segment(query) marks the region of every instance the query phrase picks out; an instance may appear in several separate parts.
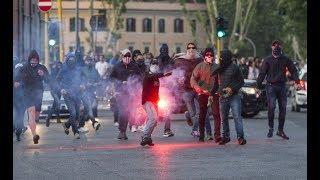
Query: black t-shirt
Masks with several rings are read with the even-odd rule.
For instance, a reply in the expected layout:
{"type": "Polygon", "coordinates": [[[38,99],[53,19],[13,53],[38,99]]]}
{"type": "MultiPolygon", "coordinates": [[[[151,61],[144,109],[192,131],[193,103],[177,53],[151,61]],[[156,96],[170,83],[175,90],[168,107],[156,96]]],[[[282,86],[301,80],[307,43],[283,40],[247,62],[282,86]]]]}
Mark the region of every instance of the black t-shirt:
{"type": "Polygon", "coordinates": [[[159,78],[164,77],[164,75],[163,73],[160,73],[156,74],[147,74],[144,76],[143,83],[142,100],[142,104],[144,104],[148,101],[154,103],[156,106],[160,98],[159,97],[159,93],[160,83],[159,78]]]}

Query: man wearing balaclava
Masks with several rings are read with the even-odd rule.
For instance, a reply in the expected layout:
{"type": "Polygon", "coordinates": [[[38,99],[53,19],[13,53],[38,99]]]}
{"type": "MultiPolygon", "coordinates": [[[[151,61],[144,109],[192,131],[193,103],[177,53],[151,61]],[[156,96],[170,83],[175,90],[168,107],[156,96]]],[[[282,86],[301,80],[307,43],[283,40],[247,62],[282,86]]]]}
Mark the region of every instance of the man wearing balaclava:
{"type": "Polygon", "coordinates": [[[110,77],[111,82],[113,82],[115,87],[116,87],[116,107],[118,108],[119,112],[119,118],[118,116],[119,124],[119,132],[118,139],[123,140],[129,139],[127,138],[126,132],[128,124],[131,107],[128,107],[128,95],[130,94],[129,90],[127,86],[127,81],[129,77],[136,76],[138,77],[141,73],[139,68],[136,63],[132,60],[132,55],[130,51],[131,50],[125,49],[121,51],[121,62],[115,65],[111,74],[110,77]]]}
{"type": "Polygon", "coordinates": [[[159,64],[160,71],[163,72],[165,71],[163,70],[170,70],[172,66],[174,63],[174,62],[169,55],[169,48],[167,44],[162,44],[162,46],[160,48],[160,55],[156,58],[159,64]]]}
{"type": "Polygon", "coordinates": [[[235,125],[237,136],[238,144],[243,145],[247,143],[244,137],[242,117],[241,116],[241,98],[238,93],[240,89],[244,84],[244,79],[242,74],[239,68],[236,64],[232,63],[232,53],[228,50],[222,50],[221,53],[220,62],[219,66],[213,66],[212,69],[213,75],[218,77],[218,81],[214,82],[211,92],[212,95],[218,92],[219,96],[220,115],[222,123],[223,131],[222,135],[223,135],[222,139],[219,143],[219,145],[223,145],[230,142],[230,134],[228,117],[230,109],[230,107],[232,112],[235,125]]]}
{"type": "Polygon", "coordinates": [[[140,70],[143,74],[147,71],[147,68],[144,61],[144,58],[140,50],[134,50],[132,54],[133,59],[137,64],[140,70]]]}
{"type": "Polygon", "coordinates": [[[266,88],[267,92],[268,108],[268,119],[269,131],[266,137],[270,138],[273,136],[274,126],[274,113],[276,106],[276,100],[278,101],[279,107],[279,117],[278,115],[279,122],[277,134],[275,134],[287,140],[290,138],[283,132],[286,113],[287,98],[286,93],[286,86],[285,84],[287,79],[286,76],[286,67],[291,74],[291,78],[295,81],[296,84],[299,84],[299,80],[297,70],[294,65],[292,61],[282,53],[282,47],[280,41],[274,40],[271,46],[272,50],[272,54],[264,59],[261,70],[258,77],[257,82],[258,87],[261,87],[262,81],[266,78],[267,84],[266,88]]]}
{"type": "Polygon", "coordinates": [[[84,114],[82,118],[80,118],[79,127],[79,131],[82,132],[88,132],[88,130],[85,126],[85,120],[86,122],[89,118],[90,119],[92,123],[92,127],[97,131],[100,127],[101,126],[99,122],[95,119],[95,116],[97,112],[98,101],[95,94],[98,84],[102,83],[101,82],[101,79],[98,72],[94,67],[94,60],[90,57],[88,57],[85,61],[85,65],[82,69],[83,74],[85,78],[84,77],[85,83],[84,81],[85,88],[85,92],[81,94],[81,99],[83,103],[84,109],[84,114]]]}
{"type": "Polygon", "coordinates": [[[79,120],[81,100],[80,98],[83,93],[84,93],[85,89],[84,83],[85,81],[84,75],[80,68],[80,67],[77,66],[75,53],[72,52],[67,54],[65,61],[61,70],[58,74],[57,77],[57,81],[59,82],[60,86],[60,91],[63,96],[68,109],[70,114],[69,119],[67,122],[63,123],[64,131],[68,136],[69,133],[69,129],[71,125],[72,129],[72,130],[76,139],[80,139],[79,130],[78,131],[77,121],[79,120]]]}
{"type": "Polygon", "coordinates": [[[36,122],[39,118],[42,102],[42,98],[44,89],[43,82],[49,83],[49,74],[46,67],[40,64],[39,63],[39,55],[36,50],[32,50],[29,55],[28,59],[28,63],[21,67],[13,87],[17,88],[23,84],[23,92],[24,96],[25,106],[27,108],[28,114],[29,123],[30,127],[33,137],[34,144],[38,144],[40,137],[36,131],[36,122]]]}
{"type": "Polygon", "coordinates": [[[191,117],[191,119],[187,118],[187,122],[189,126],[193,126],[192,129],[191,135],[195,137],[199,137],[199,109],[198,96],[197,94],[191,86],[190,84],[190,80],[192,73],[192,72],[197,65],[198,64],[203,61],[201,56],[197,53],[197,48],[195,44],[191,42],[187,44],[187,53],[184,55],[180,56],[175,60],[175,64],[174,67],[176,68],[180,68],[184,70],[185,76],[181,77],[179,81],[180,87],[182,91],[182,96],[183,100],[185,103],[188,110],[189,114],[191,117]]]}
{"type": "Polygon", "coordinates": [[[50,76],[50,91],[51,95],[53,98],[54,100],[50,110],[48,110],[48,114],[46,118],[46,126],[49,127],[50,125],[50,119],[52,118],[52,114],[55,113],[57,117],[57,123],[61,123],[60,118],[60,106],[61,92],[60,92],[58,83],[56,78],[58,74],[62,67],[62,63],[61,62],[57,62],[55,66],[55,68],[52,68],[50,76]]]}

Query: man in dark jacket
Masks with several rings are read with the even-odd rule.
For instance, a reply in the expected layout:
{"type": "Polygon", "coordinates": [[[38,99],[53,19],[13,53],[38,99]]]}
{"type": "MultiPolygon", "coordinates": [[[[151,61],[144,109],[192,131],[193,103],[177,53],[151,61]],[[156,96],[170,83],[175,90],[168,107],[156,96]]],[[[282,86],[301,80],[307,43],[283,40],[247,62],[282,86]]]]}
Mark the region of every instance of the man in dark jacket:
{"type": "Polygon", "coordinates": [[[70,114],[69,120],[67,122],[63,123],[64,130],[67,135],[69,134],[69,129],[71,125],[72,129],[72,130],[76,139],[80,139],[79,130],[78,131],[77,121],[79,120],[81,100],[80,98],[83,93],[85,89],[84,81],[84,75],[80,68],[80,67],[77,66],[75,53],[71,52],[73,53],[69,53],[66,57],[65,63],[61,70],[57,75],[57,79],[60,84],[61,93],[63,96],[68,109],[70,114]]]}
{"type": "Polygon", "coordinates": [[[43,82],[49,83],[49,74],[46,67],[40,64],[39,63],[39,55],[36,50],[32,50],[29,55],[28,59],[28,63],[23,66],[20,70],[14,85],[16,88],[23,84],[24,100],[28,112],[28,116],[30,128],[33,135],[34,144],[38,144],[40,137],[36,131],[36,121],[38,120],[41,109],[43,92],[44,91],[43,82]]]}
{"type": "Polygon", "coordinates": [[[146,126],[144,129],[144,135],[142,136],[142,140],[140,144],[143,146],[147,145],[151,146],[155,145],[152,142],[151,135],[154,129],[157,124],[158,116],[158,103],[160,99],[159,97],[159,93],[160,83],[159,78],[166,77],[164,76],[169,76],[173,73],[169,73],[163,74],[164,73],[159,73],[159,67],[157,63],[155,63],[151,62],[150,70],[149,71],[144,77],[143,81],[142,100],[142,104],[147,114],[147,121],[146,126]]]}
{"type": "Polygon", "coordinates": [[[246,64],[245,59],[243,56],[240,60],[240,62],[239,66],[240,70],[243,75],[244,79],[247,79],[248,78],[249,68],[246,64]]]}
{"type": "MultiPolygon", "coordinates": [[[[169,48],[167,44],[162,44],[162,45],[160,48],[160,55],[157,57],[156,58],[159,65],[160,72],[163,73],[164,73],[173,69],[174,62],[170,56],[169,55],[169,48]]],[[[161,121],[164,119],[165,123],[164,132],[163,136],[166,137],[170,137],[174,136],[174,134],[171,130],[171,118],[169,117],[160,117],[163,118],[161,121]]]]}
{"type": "Polygon", "coordinates": [[[291,74],[291,78],[299,85],[299,80],[297,70],[294,65],[292,61],[287,57],[282,54],[281,43],[277,40],[272,43],[272,55],[265,58],[262,64],[262,67],[258,77],[257,82],[258,87],[261,87],[262,82],[266,76],[267,85],[266,87],[268,103],[268,117],[269,131],[267,137],[271,138],[273,136],[274,118],[274,113],[276,106],[276,100],[278,101],[279,109],[279,123],[277,135],[283,138],[288,140],[289,138],[283,131],[286,113],[287,98],[286,93],[286,67],[291,74]]]}
{"type": "Polygon", "coordinates": [[[216,143],[219,143],[221,140],[221,135],[220,131],[221,121],[219,107],[219,95],[216,93],[210,95],[210,93],[213,88],[213,83],[217,84],[217,78],[211,75],[212,67],[217,65],[216,64],[212,65],[213,64],[214,54],[213,49],[207,48],[204,52],[204,61],[198,64],[194,69],[191,76],[190,81],[191,86],[193,87],[199,96],[199,105],[200,109],[199,116],[199,124],[200,134],[199,141],[204,142],[204,137],[205,123],[207,112],[209,99],[212,103],[210,104],[214,118],[214,138],[216,143]]]}
{"type": "Polygon", "coordinates": [[[184,77],[179,81],[183,90],[183,92],[182,96],[192,120],[191,122],[187,120],[188,124],[188,125],[193,126],[192,129],[191,135],[195,136],[199,136],[198,128],[199,130],[199,109],[198,96],[197,94],[191,86],[190,84],[190,80],[192,73],[192,72],[197,65],[203,61],[202,57],[196,52],[197,48],[195,44],[193,43],[188,43],[187,46],[187,51],[186,55],[181,56],[176,59],[178,60],[175,60],[175,68],[181,68],[185,73],[184,77]]]}
{"type": "Polygon", "coordinates": [[[147,68],[144,62],[144,59],[142,54],[140,50],[134,50],[132,54],[132,55],[134,62],[136,62],[139,68],[141,73],[143,74],[147,72],[147,68]]]}
{"type": "Polygon", "coordinates": [[[57,62],[53,69],[51,70],[50,81],[50,92],[54,100],[52,105],[51,109],[48,110],[48,115],[46,119],[46,126],[49,127],[50,125],[50,119],[52,118],[52,114],[55,113],[57,117],[57,123],[61,123],[60,118],[60,104],[61,94],[59,86],[56,77],[57,79],[57,76],[62,67],[62,63],[61,62],[57,62]]]}
{"type": "Polygon", "coordinates": [[[213,66],[212,71],[213,71],[213,75],[217,75],[219,81],[215,81],[212,89],[211,94],[218,92],[220,96],[219,100],[220,104],[220,116],[222,121],[223,131],[223,137],[219,144],[223,145],[230,142],[230,134],[228,118],[229,112],[231,108],[235,124],[237,134],[238,144],[243,145],[247,143],[244,137],[243,126],[241,114],[241,98],[238,94],[239,90],[244,84],[244,80],[241,72],[238,66],[232,63],[232,53],[228,50],[222,50],[220,54],[221,54],[220,62],[219,66],[213,66]]]}
{"type": "Polygon", "coordinates": [[[128,125],[130,110],[132,110],[128,106],[128,99],[127,97],[130,92],[126,85],[127,83],[128,78],[132,76],[136,76],[138,77],[141,73],[139,68],[136,63],[132,61],[131,57],[131,53],[128,49],[124,49],[121,53],[122,57],[121,56],[121,61],[119,64],[115,65],[112,72],[110,76],[112,82],[113,81],[114,82],[116,89],[116,100],[117,106],[119,110],[119,131],[118,139],[124,140],[128,139],[126,134],[126,130],[128,125]]]}

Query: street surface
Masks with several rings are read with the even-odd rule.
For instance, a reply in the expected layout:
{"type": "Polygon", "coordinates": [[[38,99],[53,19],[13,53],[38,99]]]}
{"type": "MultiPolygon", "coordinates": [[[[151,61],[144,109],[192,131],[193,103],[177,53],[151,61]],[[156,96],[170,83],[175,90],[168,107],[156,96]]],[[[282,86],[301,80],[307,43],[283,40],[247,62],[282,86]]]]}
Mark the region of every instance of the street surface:
{"type": "MultiPolygon", "coordinates": [[[[154,147],[143,147],[139,145],[142,133],[138,131],[137,133],[127,132],[128,138],[127,142],[116,139],[118,131],[113,125],[113,117],[112,112],[99,110],[102,127],[98,132],[94,132],[90,122],[85,125],[91,130],[87,135],[82,134],[80,140],[75,140],[71,132],[68,136],[64,134],[62,126],[53,120],[49,128],[45,127],[43,119],[37,127],[40,137],[39,145],[33,145],[30,129],[22,137],[22,141],[18,142],[13,134],[13,176],[15,180],[26,179],[78,179],[157,179],[241,179],[248,180],[271,179],[286,179],[290,180],[301,179],[307,179],[307,110],[303,109],[300,113],[292,112],[288,105],[285,132],[291,139],[287,141],[275,135],[270,139],[266,138],[267,130],[267,111],[263,111],[253,119],[244,119],[244,131],[248,143],[243,146],[239,146],[236,141],[233,119],[230,118],[231,142],[224,146],[218,145],[211,141],[201,143],[190,135],[191,129],[184,120],[184,114],[173,115],[172,128],[176,136],[167,138],[162,136],[164,123],[158,124],[153,135],[154,147]]],[[[275,131],[277,130],[278,120],[275,119],[275,131]]]]}

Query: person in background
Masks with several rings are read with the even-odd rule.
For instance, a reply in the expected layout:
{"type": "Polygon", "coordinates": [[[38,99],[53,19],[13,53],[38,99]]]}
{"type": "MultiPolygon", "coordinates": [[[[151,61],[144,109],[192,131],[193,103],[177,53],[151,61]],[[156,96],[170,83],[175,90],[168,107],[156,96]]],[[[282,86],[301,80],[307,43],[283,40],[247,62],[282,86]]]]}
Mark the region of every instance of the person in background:
{"type": "Polygon", "coordinates": [[[252,61],[250,64],[249,68],[248,79],[255,80],[258,78],[259,73],[259,69],[256,61],[252,61]]]}
{"type": "Polygon", "coordinates": [[[154,57],[152,53],[150,52],[146,52],[142,55],[144,56],[146,68],[149,69],[150,67],[150,63],[154,57]]]}
{"type": "Polygon", "coordinates": [[[246,61],[244,57],[243,56],[240,60],[239,64],[239,68],[245,80],[246,79],[248,78],[249,68],[246,64],[246,61]]]}

